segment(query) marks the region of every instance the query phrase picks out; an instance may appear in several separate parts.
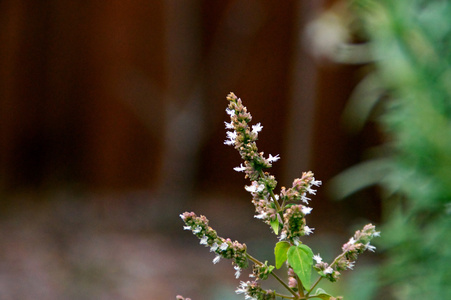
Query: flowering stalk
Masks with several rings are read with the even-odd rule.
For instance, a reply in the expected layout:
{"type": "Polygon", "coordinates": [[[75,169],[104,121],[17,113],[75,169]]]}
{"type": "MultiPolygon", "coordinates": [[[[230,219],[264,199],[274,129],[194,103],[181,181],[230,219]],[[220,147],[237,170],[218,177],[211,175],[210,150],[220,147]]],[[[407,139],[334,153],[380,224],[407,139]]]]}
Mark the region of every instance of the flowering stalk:
{"type": "Polygon", "coordinates": [[[362,253],[366,250],[375,251],[376,247],[369,244],[372,238],[380,236],[380,232],[375,231],[375,226],[371,224],[366,224],[362,230],[358,230],[350,240],[342,246],[342,253],[334,259],[334,261],[329,265],[323,261],[319,254],[313,257],[316,262],[314,269],[321,275],[312,287],[312,290],[323,278],[327,278],[329,281],[334,282],[341,276],[340,271],[353,268],[358,255],[362,253]]]}
{"type": "MultiPolygon", "coordinates": [[[[250,126],[252,116],[239,98],[232,93],[227,96],[229,103],[226,111],[230,118],[230,122],[225,122],[227,139],[223,143],[234,147],[239,153],[244,162],[233,170],[245,173],[245,178],[249,178],[252,183],[244,188],[252,195],[252,202],[255,208],[255,217],[270,225],[272,230],[279,238],[274,250],[276,266],[269,265],[260,261],[249,254],[245,244],[218,236],[216,232],[208,224],[208,219],[204,216],[198,216],[192,212],[186,212],[180,215],[185,224],[184,229],[189,230],[200,239],[200,243],[208,247],[216,254],[213,263],[217,263],[221,258],[231,259],[236,271],[235,275],[238,279],[242,270],[248,267],[250,260],[253,264],[253,272],[250,276],[256,279],[252,281],[241,281],[236,293],[245,295],[245,299],[258,300],[282,298],[295,300],[317,298],[328,300],[341,299],[333,297],[321,289],[313,290],[323,277],[333,282],[339,278],[341,271],[352,268],[358,255],[367,250],[374,251],[375,247],[370,244],[371,239],[379,235],[372,224],[366,225],[361,231],[357,231],[353,237],[342,247],[342,252],[330,265],[322,261],[320,254],[314,255],[311,249],[300,240],[303,236],[312,234],[314,229],[306,225],[306,216],[311,213],[312,208],[307,206],[310,200],[309,195],[316,195],[316,190],[312,188],[321,186],[321,181],[315,179],[312,172],[303,172],[302,177],[294,180],[290,188],[282,187],[279,194],[274,193],[277,183],[275,177],[266,171],[272,164],[280,159],[279,155],[265,157],[264,152],[259,152],[256,143],[259,133],[263,127],[260,123],[250,126]],[[265,290],[261,288],[260,281],[265,280],[271,275],[292,295],[284,295],[272,290],[265,290]],[[288,267],[288,283],[284,282],[279,276],[274,273],[274,269],[278,269],[285,263],[288,267]],[[312,285],[311,281],[311,274],[312,268],[316,270],[320,276],[312,285]],[[312,266],[315,259],[316,264],[312,266]]],[[[176,299],[184,299],[181,295],[176,299]]]]}

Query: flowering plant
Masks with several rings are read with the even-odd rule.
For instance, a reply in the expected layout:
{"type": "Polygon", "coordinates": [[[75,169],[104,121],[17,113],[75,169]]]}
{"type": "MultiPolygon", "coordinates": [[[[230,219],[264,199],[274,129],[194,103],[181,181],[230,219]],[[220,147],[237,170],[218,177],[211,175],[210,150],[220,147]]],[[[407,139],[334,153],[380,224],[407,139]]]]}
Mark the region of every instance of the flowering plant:
{"type": "MultiPolygon", "coordinates": [[[[370,244],[371,239],[379,234],[372,224],[365,225],[362,230],[357,231],[353,237],[343,245],[341,254],[336,257],[330,264],[323,261],[319,254],[314,255],[310,247],[302,243],[301,238],[312,233],[314,229],[306,225],[306,216],[311,213],[312,208],[307,206],[310,200],[309,195],[315,195],[316,190],[312,188],[321,186],[321,181],[315,179],[312,172],[303,172],[302,177],[294,180],[291,188],[282,187],[279,194],[274,193],[277,183],[275,177],[266,171],[273,163],[280,159],[279,155],[265,157],[263,152],[259,152],[256,143],[259,133],[263,127],[260,123],[250,126],[252,118],[240,99],[231,92],[227,97],[229,104],[226,110],[231,119],[230,123],[225,122],[225,127],[230,130],[224,143],[235,147],[245,162],[233,170],[245,173],[245,178],[251,179],[251,184],[244,188],[251,194],[256,213],[255,218],[260,219],[267,224],[279,238],[274,248],[275,260],[275,266],[269,265],[267,261],[263,262],[254,257],[249,253],[245,244],[221,237],[208,225],[209,221],[205,216],[198,216],[193,212],[186,212],[180,215],[185,224],[184,229],[189,230],[200,239],[200,244],[204,245],[216,254],[213,263],[217,263],[221,258],[230,259],[236,271],[235,275],[238,279],[242,270],[248,268],[250,261],[253,265],[252,281],[242,281],[236,291],[237,294],[244,294],[245,299],[267,300],[279,298],[288,299],[320,299],[327,300],[342,299],[342,297],[333,297],[321,288],[314,289],[324,277],[333,283],[339,278],[342,271],[353,268],[358,255],[367,250],[374,251],[375,247],[370,244]],[[271,290],[262,289],[260,282],[268,278],[272,276],[285,288],[287,295],[271,290]],[[283,281],[274,271],[281,268],[285,264],[287,264],[288,282],[283,281]],[[312,267],[319,274],[319,278],[312,280],[312,267]]],[[[178,295],[177,300],[189,300],[178,295]]]]}

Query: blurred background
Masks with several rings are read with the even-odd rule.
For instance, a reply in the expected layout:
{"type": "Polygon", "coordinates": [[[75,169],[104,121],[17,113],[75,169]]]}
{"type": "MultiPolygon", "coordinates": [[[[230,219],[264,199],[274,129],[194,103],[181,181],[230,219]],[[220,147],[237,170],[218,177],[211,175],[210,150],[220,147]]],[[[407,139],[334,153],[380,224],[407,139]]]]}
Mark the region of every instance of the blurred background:
{"type": "Polygon", "coordinates": [[[349,37],[338,26],[323,26],[314,22],[323,11],[334,9],[336,0],[272,1],[268,0],[180,1],[173,0],[89,1],[19,1],[3,0],[0,4],[0,299],[174,299],[178,293],[196,299],[241,299],[232,292],[239,283],[229,261],[212,266],[213,255],[198,245],[197,239],[183,229],[179,214],[187,210],[206,215],[220,235],[245,242],[258,258],[271,260],[274,237],[263,223],[254,221],[250,198],[243,188],[247,181],[232,169],[241,162],[234,148],[225,146],[226,95],[232,91],[242,98],[254,118],[264,126],[258,145],[260,150],[281,157],[271,171],[282,186],[287,186],[304,171],[311,170],[324,184],[312,202],[313,212],[308,222],[317,232],[308,242],[331,258],[337,254],[357,225],[380,219],[380,203],[374,190],[367,191],[344,202],[334,202],[327,191],[329,179],[361,160],[365,150],[379,141],[378,133],[369,123],[362,131],[352,134],[343,127],[342,114],[352,91],[365,72],[365,65],[358,62],[338,63],[328,56],[328,50],[349,37]]]}

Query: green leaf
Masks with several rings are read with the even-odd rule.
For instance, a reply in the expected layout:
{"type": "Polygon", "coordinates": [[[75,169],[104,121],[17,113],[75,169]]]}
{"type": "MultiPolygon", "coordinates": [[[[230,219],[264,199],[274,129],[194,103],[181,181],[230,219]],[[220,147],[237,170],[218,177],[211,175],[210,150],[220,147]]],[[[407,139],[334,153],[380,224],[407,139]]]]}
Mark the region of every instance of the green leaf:
{"type": "Polygon", "coordinates": [[[329,300],[332,296],[323,290],[324,289],[318,288],[315,293],[316,294],[311,295],[311,298],[319,298],[325,300],[329,300]]]}
{"type": "Polygon", "coordinates": [[[270,274],[274,269],[275,267],[271,265],[269,265],[268,267],[270,274]]]}
{"type": "Polygon", "coordinates": [[[301,244],[297,246],[291,246],[287,252],[287,256],[288,262],[298,276],[301,281],[303,286],[307,291],[310,287],[311,283],[311,274],[313,262],[313,252],[309,247],[304,244],[301,244]]]}
{"type": "Polygon", "coordinates": [[[277,243],[274,250],[275,256],[276,268],[279,269],[287,259],[287,252],[290,247],[290,245],[288,242],[284,241],[281,241],[277,243]]]}
{"type": "Polygon", "coordinates": [[[277,235],[278,235],[279,227],[280,225],[278,220],[276,217],[276,219],[271,221],[270,224],[273,229],[274,233],[277,235]]]}

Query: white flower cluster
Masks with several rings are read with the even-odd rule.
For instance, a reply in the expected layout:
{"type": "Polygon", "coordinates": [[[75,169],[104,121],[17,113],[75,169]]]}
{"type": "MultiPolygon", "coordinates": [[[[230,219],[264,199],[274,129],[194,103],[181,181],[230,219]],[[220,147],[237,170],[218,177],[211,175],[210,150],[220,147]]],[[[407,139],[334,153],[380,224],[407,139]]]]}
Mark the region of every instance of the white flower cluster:
{"type": "Polygon", "coordinates": [[[230,239],[225,239],[218,236],[215,230],[208,226],[208,219],[204,216],[198,216],[192,212],[186,212],[180,215],[180,216],[185,223],[184,229],[189,230],[200,239],[200,244],[210,248],[210,252],[214,252],[216,255],[213,260],[214,264],[218,263],[221,258],[232,259],[235,271],[236,278],[239,277],[242,269],[247,267],[248,263],[246,253],[247,248],[245,244],[242,244],[237,241],[232,242],[230,239]]]}
{"type": "Polygon", "coordinates": [[[342,250],[343,250],[342,254],[337,257],[331,265],[324,262],[319,254],[313,256],[313,258],[316,262],[314,269],[318,271],[320,275],[328,279],[333,282],[337,280],[340,276],[341,271],[349,269],[353,269],[356,260],[359,254],[360,254],[367,250],[374,252],[376,247],[370,244],[372,238],[380,236],[380,232],[375,231],[375,226],[371,224],[366,224],[362,230],[358,230],[349,240],[348,242],[343,245],[342,250]]]}

